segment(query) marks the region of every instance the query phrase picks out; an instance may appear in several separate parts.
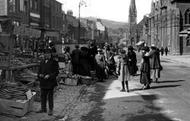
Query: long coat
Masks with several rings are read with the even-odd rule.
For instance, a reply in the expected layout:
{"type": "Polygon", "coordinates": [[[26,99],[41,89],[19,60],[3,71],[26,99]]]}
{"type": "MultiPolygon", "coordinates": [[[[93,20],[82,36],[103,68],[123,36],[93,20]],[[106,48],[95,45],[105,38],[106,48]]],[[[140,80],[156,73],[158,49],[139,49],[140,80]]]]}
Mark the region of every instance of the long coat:
{"type": "Polygon", "coordinates": [[[150,68],[153,69],[160,69],[160,56],[158,51],[156,50],[151,50],[149,54],[150,60],[150,68]]]}
{"type": "Polygon", "coordinates": [[[105,58],[103,54],[96,54],[95,58],[96,62],[96,75],[99,79],[103,79],[106,78],[105,69],[105,58]]]}
{"type": "Polygon", "coordinates": [[[72,52],[71,56],[72,60],[72,63],[75,64],[80,64],[80,56],[81,52],[80,49],[74,49],[72,52]]]}
{"type": "Polygon", "coordinates": [[[119,75],[118,80],[121,81],[129,81],[130,77],[129,69],[128,68],[128,62],[129,64],[127,55],[123,55],[119,57],[119,60],[117,66],[117,72],[119,72],[119,75]]]}
{"type": "Polygon", "coordinates": [[[59,72],[59,66],[57,61],[53,59],[49,59],[46,63],[44,59],[40,64],[38,74],[38,78],[40,82],[40,88],[45,89],[53,89],[56,85],[57,87],[57,83],[56,78],[59,72]],[[39,76],[40,74],[44,75],[45,78],[45,75],[49,75],[51,76],[47,79],[44,78],[39,76]]]}
{"type": "Polygon", "coordinates": [[[143,53],[142,57],[142,61],[140,69],[141,72],[140,77],[140,83],[142,84],[146,84],[150,83],[150,65],[149,56],[145,56],[145,53],[143,53]]]}
{"type": "Polygon", "coordinates": [[[129,59],[128,69],[129,67],[129,73],[132,75],[136,74],[136,73],[138,69],[137,65],[135,64],[137,64],[136,53],[133,51],[130,52],[129,51],[127,55],[129,59]]]}
{"type": "Polygon", "coordinates": [[[85,76],[90,76],[90,65],[89,61],[88,48],[84,47],[81,48],[80,61],[80,65],[79,74],[85,76]]]}

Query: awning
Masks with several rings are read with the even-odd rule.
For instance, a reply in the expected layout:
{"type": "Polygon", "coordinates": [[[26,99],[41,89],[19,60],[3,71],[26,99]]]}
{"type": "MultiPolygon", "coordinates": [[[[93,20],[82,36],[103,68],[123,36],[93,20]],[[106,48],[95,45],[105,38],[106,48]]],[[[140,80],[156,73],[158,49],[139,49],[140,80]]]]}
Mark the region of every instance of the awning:
{"type": "Polygon", "coordinates": [[[184,30],[180,32],[179,31],[179,36],[182,37],[188,37],[186,36],[190,35],[190,28],[184,30]]]}
{"type": "Polygon", "coordinates": [[[45,35],[46,33],[46,36],[51,37],[59,37],[59,33],[54,31],[46,31],[45,35]]]}
{"type": "Polygon", "coordinates": [[[18,35],[24,36],[37,37],[37,38],[40,37],[41,33],[42,32],[36,29],[28,28],[24,26],[20,25],[22,26],[14,27],[14,29],[13,34],[18,35]]]}
{"type": "Polygon", "coordinates": [[[139,46],[145,43],[144,41],[140,41],[135,44],[138,46],[139,46]]]}

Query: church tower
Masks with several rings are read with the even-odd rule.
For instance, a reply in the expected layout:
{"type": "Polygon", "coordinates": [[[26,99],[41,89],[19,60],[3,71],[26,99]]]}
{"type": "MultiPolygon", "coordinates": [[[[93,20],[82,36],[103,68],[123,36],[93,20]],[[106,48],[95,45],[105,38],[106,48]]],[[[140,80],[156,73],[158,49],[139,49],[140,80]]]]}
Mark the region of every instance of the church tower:
{"type": "Polygon", "coordinates": [[[136,28],[137,24],[137,12],[135,0],[131,0],[130,6],[129,9],[129,18],[128,16],[129,21],[128,19],[129,25],[129,39],[128,37],[129,43],[127,44],[132,45],[134,46],[136,42],[137,38],[136,35],[137,37],[136,32],[136,30],[137,26],[136,28]]]}

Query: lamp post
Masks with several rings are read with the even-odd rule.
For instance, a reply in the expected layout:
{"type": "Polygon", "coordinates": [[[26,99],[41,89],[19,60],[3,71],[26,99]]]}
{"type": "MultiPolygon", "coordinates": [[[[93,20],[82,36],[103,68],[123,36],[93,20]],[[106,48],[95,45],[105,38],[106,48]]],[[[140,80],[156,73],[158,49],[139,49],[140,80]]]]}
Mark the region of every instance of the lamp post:
{"type": "Polygon", "coordinates": [[[79,44],[80,38],[80,31],[81,27],[80,18],[80,12],[81,6],[85,5],[86,8],[86,2],[82,0],[80,0],[78,7],[79,7],[79,14],[78,27],[78,39],[77,44],[79,44]]]}

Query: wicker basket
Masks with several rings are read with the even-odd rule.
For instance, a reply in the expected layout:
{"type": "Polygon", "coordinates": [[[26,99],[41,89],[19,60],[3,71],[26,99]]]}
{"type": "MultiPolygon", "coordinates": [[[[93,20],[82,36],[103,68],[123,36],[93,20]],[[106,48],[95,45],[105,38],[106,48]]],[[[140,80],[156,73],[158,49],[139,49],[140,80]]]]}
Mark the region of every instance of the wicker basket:
{"type": "Polygon", "coordinates": [[[93,82],[93,78],[88,76],[81,76],[81,82],[82,84],[91,85],[93,82]]]}

